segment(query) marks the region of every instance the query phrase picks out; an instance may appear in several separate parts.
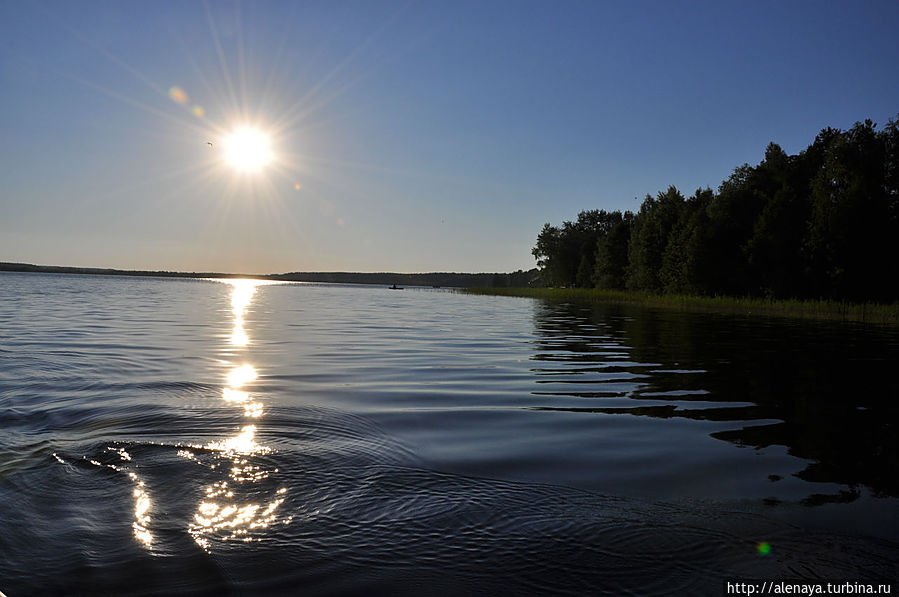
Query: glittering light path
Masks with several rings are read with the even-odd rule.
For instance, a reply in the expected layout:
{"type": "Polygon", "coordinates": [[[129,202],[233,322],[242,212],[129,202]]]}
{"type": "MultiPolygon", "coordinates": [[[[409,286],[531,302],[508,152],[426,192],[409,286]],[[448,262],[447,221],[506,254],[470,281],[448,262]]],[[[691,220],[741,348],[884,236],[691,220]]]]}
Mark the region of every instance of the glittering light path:
{"type": "MultiPolygon", "coordinates": [[[[247,422],[236,435],[198,447],[215,453],[218,463],[223,459],[228,462],[228,478],[217,481],[206,487],[193,519],[189,522],[188,531],[198,545],[209,550],[211,540],[251,542],[261,540],[266,528],[278,522],[289,523],[290,517],[280,519],[276,512],[285,499],[287,487],[277,488],[273,498],[266,501],[258,500],[262,482],[278,471],[260,463],[260,457],[269,454],[273,450],[256,442],[257,424],[247,422]]],[[[243,407],[243,418],[257,421],[264,415],[263,403],[247,388],[259,377],[254,365],[245,362],[233,366],[226,376],[226,382],[222,392],[222,399],[226,404],[243,407]]],[[[267,283],[263,281],[237,279],[225,281],[233,287],[231,297],[233,327],[229,343],[243,354],[251,343],[246,331],[244,318],[258,286],[267,283]]],[[[178,453],[185,458],[196,460],[196,455],[187,449],[178,453]]],[[[220,464],[210,464],[210,468],[216,469],[220,464]]]]}

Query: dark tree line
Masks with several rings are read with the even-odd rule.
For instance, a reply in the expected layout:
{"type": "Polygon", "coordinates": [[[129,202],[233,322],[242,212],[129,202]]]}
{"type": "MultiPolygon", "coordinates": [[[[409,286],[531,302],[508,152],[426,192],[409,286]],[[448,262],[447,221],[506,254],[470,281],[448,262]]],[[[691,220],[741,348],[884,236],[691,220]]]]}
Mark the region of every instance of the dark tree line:
{"type": "Polygon", "coordinates": [[[763,161],[756,166],[740,165],[716,191],[700,189],[687,199],[673,186],[653,197],[647,195],[637,213],[599,210],[582,211],[574,222],[543,226],[533,250],[544,285],[633,290],[655,293],[756,296],[779,298],[826,298],[857,301],[896,301],[899,297],[899,123],[892,120],[880,131],[869,119],[845,131],[828,128],[821,131],[811,145],[797,155],[787,155],[776,143],[769,143],[763,161]]]}
{"type": "Polygon", "coordinates": [[[8,262],[0,262],[0,272],[6,271],[21,272],[136,276],[165,277],[216,278],[229,278],[246,277],[264,279],[326,283],[370,284],[383,285],[406,285],[456,287],[526,287],[539,275],[536,269],[506,273],[466,273],[444,272],[426,273],[356,272],[295,272],[280,274],[245,274],[206,272],[149,271],[145,270],[122,270],[107,268],[91,268],[64,266],[50,266],[8,262]]]}

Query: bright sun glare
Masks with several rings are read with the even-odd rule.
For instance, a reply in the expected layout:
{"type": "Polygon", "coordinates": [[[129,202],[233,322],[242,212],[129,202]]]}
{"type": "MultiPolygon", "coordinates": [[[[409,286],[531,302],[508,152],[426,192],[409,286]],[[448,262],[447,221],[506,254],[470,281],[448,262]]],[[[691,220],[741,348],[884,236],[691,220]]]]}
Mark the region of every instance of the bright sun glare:
{"type": "Polygon", "coordinates": [[[224,140],[225,159],[236,171],[249,173],[258,172],[271,162],[273,158],[270,136],[261,130],[250,126],[243,126],[233,130],[224,140]]]}

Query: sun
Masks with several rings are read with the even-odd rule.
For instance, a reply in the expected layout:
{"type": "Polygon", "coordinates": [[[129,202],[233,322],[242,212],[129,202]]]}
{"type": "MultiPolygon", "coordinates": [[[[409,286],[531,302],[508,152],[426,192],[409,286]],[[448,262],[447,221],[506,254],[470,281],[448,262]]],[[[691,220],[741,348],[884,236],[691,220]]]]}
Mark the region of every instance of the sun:
{"type": "Polygon", "coordinates": [[[274,159],[270,135],[258,128],[251,126],[240,126],[228,134],[223,140],[225,159],[229,165],[239,172],[246,173],[253,173],[261,171],[274,159]]]}

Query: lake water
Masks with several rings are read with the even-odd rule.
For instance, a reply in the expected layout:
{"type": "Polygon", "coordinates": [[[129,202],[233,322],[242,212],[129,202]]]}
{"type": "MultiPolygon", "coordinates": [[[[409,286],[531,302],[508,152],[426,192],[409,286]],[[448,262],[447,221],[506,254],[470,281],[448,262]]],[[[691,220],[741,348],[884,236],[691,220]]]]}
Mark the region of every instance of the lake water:
{"type": "Polygon", "coordinates": [[[726,578],[899,580],[899,332],[894,329],[542,302],[529,299],[473,296],[444,290],[173,279],[0,273],[0,589],[10,597],[37,594],[241,594],[371,595],[590,594],[721,594],[726,578]]]}

